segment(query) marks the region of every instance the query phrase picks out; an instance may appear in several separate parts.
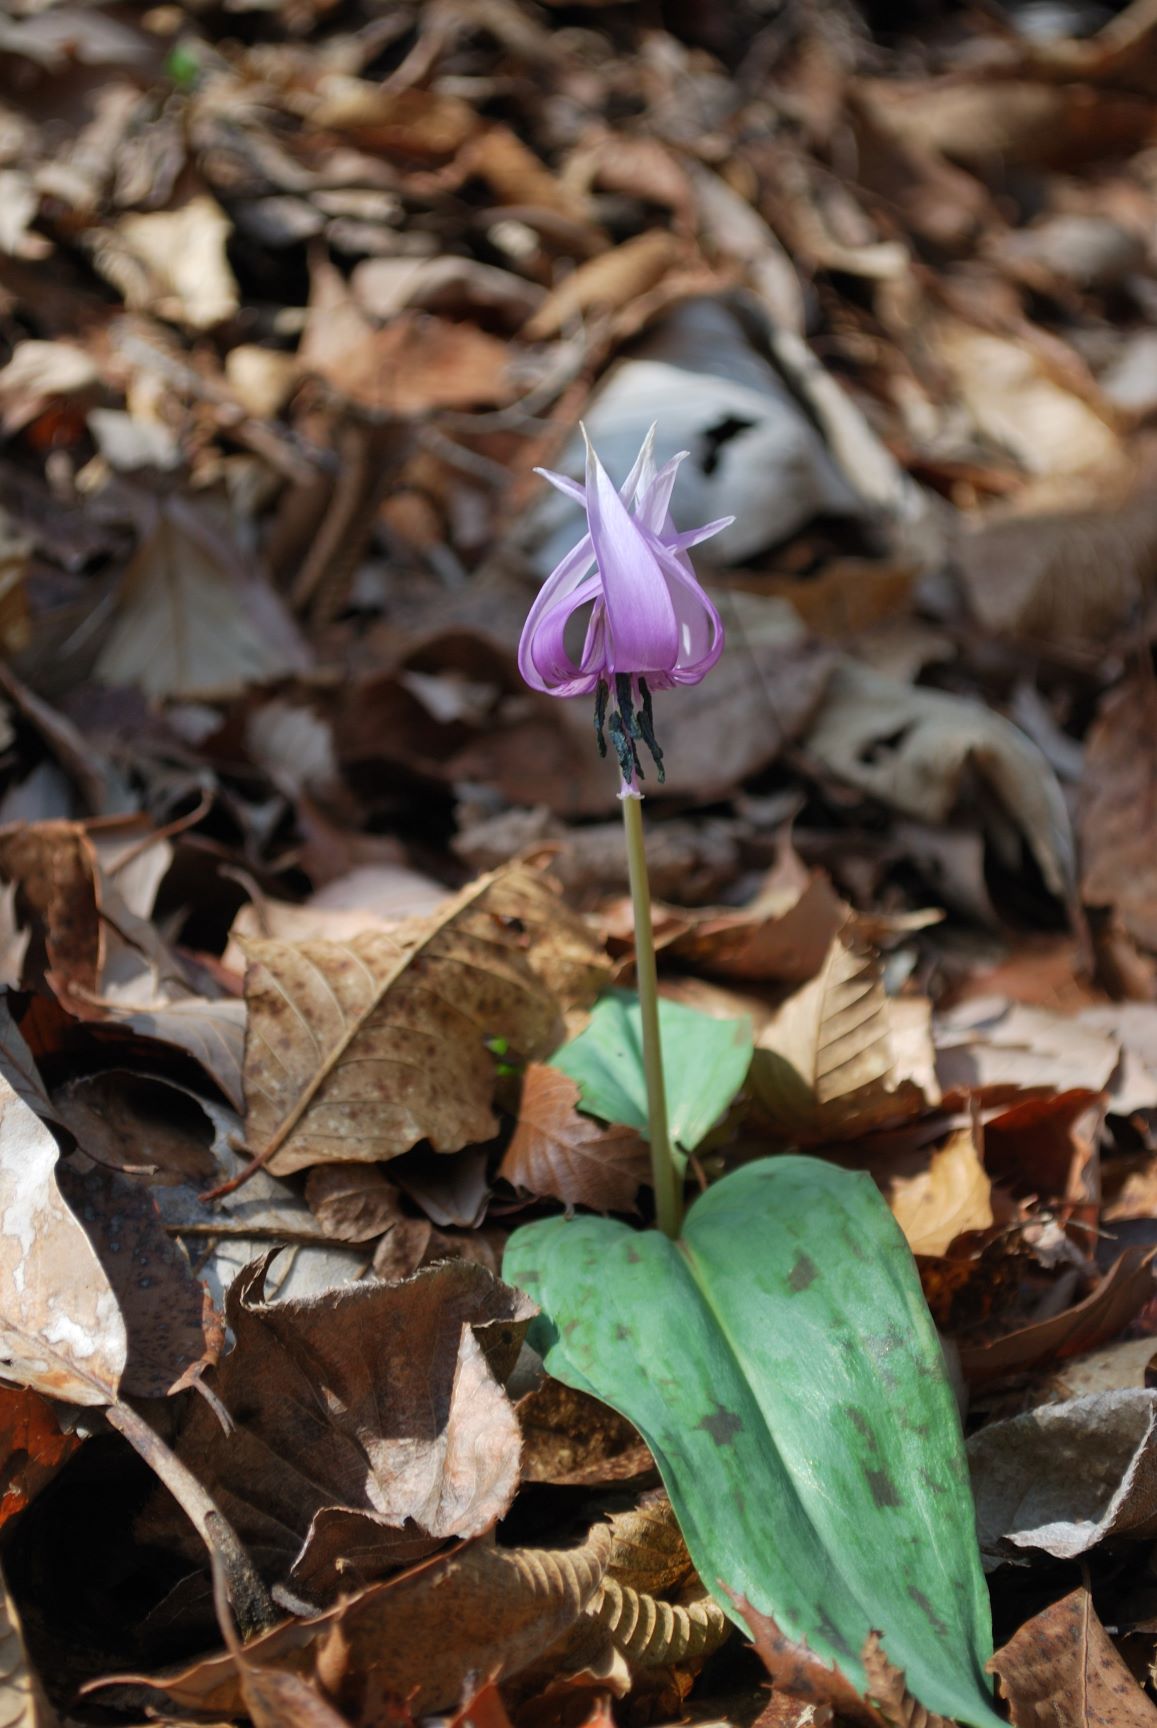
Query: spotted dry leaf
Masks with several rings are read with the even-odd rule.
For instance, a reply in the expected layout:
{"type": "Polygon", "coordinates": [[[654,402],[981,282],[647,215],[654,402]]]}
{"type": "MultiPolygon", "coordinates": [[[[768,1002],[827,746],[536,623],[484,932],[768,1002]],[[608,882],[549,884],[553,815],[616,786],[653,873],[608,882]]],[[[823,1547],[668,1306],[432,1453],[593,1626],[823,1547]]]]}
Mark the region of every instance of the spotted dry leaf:
{"type": "Polygon", "coordinates": [[[432,919],[410,920],[392,930],[372,929],[343,942],[246,941],[248,1022],[245,1059],[248,1146],[280,1176],[327,1160],[372,1161],[394,1158],[425,1138],[438,1153],[492,1138],[499,1125],[491,1104],[496,1067],[489,1043],[498,1039],[521,1058],[544,1057],[562,1040],[564,1005],[592,998],[605,969],[594,940],[539,873],[516,864],[475,881],[432,919]]]}

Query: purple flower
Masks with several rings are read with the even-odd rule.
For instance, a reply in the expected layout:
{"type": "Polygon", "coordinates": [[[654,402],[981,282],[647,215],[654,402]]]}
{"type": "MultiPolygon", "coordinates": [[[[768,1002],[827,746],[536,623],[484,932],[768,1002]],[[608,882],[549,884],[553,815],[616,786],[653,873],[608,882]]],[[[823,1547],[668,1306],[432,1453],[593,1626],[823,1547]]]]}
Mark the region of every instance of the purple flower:
{"type": "Polygon", "coordinates": [[[699,682],[719,659],[725,638],[719,614],[695,577],[687,552],[728,525],[731,517],[680,534],[674,530],[668,507],[683,451],[656,469],[653,426],[619,494],[587,439],[586,486],[544,469],[536,470],[586,511],[587,531],[546,580],[527,617],[519,647],[519,671],[530,687],[561,698],[597,692],[596,723],[600,748],[606,753],[602,731],[608,699],[613,706],[609,726],[628,789],[640,771],[634,741],[641,737],[655,757],[662,780],[661,754],[654,743],[650,697],[654,690],[699,682]],[[590,607],[583,653],[576,664],[564,642],[571,617],[590,607]]]}

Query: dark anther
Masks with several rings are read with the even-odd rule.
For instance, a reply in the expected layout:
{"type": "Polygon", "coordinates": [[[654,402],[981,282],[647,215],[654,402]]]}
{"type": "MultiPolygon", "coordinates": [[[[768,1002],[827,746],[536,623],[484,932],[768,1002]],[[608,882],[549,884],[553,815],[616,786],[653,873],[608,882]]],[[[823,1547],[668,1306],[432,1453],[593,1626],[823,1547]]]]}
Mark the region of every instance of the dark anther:
{"type": "Polygon", "coordinates": [[[639,760],[637,751],[620,714],[615,712],[610,715],[608,727],[618,758],[623,780],[629,784],[636,778],[645,778],[639,760]]]}
{"type": "Polygon", "coordinates": [[[617,706],[623,718],[627,731],[632,738],[638,738],[642,735],[639,724],[634,712],[634,699],[631,676],[627,674],[615,674],[615,686],[617,706]]]}
{"type": "Polygon", "coordinates": [[[656,739],[654,728],[652,697],[645,680],[640,676],[638,683],[642,701],[642,709],[637,720],[637,735],[642,737],[655,762],[659,784],[665,783],[665,769],[663,763],[663,753],[656,739]]]}
{"type": "Polygon", "coordinates": [[[604,730],[609,692],[609,688],[606,682],[600,679],[597,688],[594,721],[597,741],[600,757],[606,758],[607,753],[607,746],[604,730]]]}

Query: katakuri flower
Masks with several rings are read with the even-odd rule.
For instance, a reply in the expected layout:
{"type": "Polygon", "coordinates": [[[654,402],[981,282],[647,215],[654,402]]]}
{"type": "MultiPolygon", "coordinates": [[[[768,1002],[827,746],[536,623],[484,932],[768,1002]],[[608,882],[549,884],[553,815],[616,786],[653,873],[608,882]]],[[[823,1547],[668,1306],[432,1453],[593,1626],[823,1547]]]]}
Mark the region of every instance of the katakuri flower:
{"type": "Polygon", "coordinates": [[[695,577],[688,555],[690,548],[730,525],[730,516],[686,532],[676,532],[670,518],[669,503],[683,451],[657,469],[653,458],[653,426],[620,492],[614,486],[587,438],[585,485],[544,469],[535,470],[586,511],[587,531],[546,580],[529,613],[520,640],[518,667],[530,687],[561,698],[596,693],[596,731],[600,752],[606,754],[604,727],[610,732],[623,775],[624,792],[633,792],[635,777],[642,777],[636,742],[645,742],[663,779],[662,753],[654,737],[651,698],[655,690],[698,683],[719,660],[725,636],[718,612],[695,577]],[[581,657],[576,664],[564,640],[572,617],[591,608],[581,657]]]}

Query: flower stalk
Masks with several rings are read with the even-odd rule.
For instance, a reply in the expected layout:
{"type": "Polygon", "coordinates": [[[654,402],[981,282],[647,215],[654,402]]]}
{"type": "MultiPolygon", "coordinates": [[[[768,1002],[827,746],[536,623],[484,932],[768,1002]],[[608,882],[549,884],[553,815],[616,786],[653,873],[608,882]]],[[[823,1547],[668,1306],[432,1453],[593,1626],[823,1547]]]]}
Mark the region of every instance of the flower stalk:
{"type": "Polygon", "coordinates": [[[685,531],[675,530],[669,506],[683,452],[656,466],[653,426],[620,490],[615,487],[587,438],[584,483],[539,468],[551,485],[584,508],[585,530],[547,579],[529,611],[519,644],[519,668],[529,688],[560,698],[595,695],[594,731],[601,756],[608,755],[608,738],[618,762],[636,940],[636,963],[657,1223],[667,1237],[677,1238],[682,1220],[683,1176],[670,1142],[660,1040],[657,975],[638,780],[645,778],[638,745],[649,753],[659,784],[665,779],[663,753],[655,734],[652,693],[698,684],[716,664],[723,649],[723,627],[717,609],[696,578],[688,553],[731,523],[728,517],[685,531]],[[582,647],[576,660],[574,629],[582,632],[582,647]]]}
{"type": "Polygon", "coordinates": [[[682,1186],[670,1140],[659,1023],[657,970],[653,934],[650,890],[645,852],[641,797],[625,789],[621,797],[635,928],[636,984],[639,998],[648,1111],[650,1154],[657,1226],[672,1240],[678,1236],[682,1221],[682,1186]]]}

